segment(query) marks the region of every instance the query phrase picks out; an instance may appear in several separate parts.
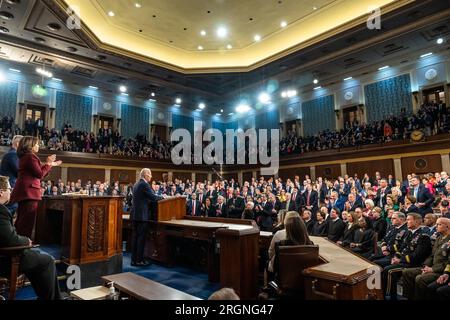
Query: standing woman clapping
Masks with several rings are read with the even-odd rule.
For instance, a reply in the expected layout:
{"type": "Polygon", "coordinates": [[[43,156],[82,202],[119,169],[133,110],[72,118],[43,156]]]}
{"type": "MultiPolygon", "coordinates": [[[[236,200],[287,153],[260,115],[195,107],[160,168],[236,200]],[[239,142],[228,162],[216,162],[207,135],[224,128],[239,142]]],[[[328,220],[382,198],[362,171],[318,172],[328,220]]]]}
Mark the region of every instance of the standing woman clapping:
{"type": "Polygon", "coordinates": [[[41,163],[37,155],[39,148],[40,142],[37,137],[25,136],[21,140],[18,146],[17,153],[19,161],[18,179],[11,195],[11,201],[18,203],[16,227],[18,234],[24,236],[31,238],[36,219],[39,201],[43,198],[40,185],[43,178],[50,172],[52,167],[61,165],[62,161],[56,161],[56,155],[52,155],[48,156],[45,163],[41,163]]]}

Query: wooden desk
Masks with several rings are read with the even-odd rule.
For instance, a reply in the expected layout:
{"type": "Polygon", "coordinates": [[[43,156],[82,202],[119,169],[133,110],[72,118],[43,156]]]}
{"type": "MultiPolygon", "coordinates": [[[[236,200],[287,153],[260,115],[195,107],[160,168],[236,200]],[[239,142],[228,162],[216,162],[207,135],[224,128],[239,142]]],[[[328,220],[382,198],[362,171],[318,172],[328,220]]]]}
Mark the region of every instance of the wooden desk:
{"type": "Polygon", "coordinates": [[[258,247],[259,229],[254,221],[248,220],[220,218],[188,217],[183,218],[185,219],[154,222],[150,222],[150,230],[148,234],[146,246],[146,256],[167,265],[174,265],[174,239],[186,239],[198,241],[204,244],[207,252],[207,267],[210,281],[215,282],[219,281],[223,287],[232,287],[242,299],[253,299],[257,297],[258,291],[257,277],[258,273],[258,247]]]}
{"type": "MultiPolygon", "coordinates": [[[[370,290],[367,286],[367,279],[369,278],[368,269],[377,268],[380,270],[377,265],[332,242],[327,239],[320,237],[309,237],[314,243],[319,246],[319,255],[323,263],[319,265],[305,269],[303,273],[305,277],[305,289],[306,299],[312,300],[321,299],[354,300],[364,300],[369,298],[378,299],[382,299],[382,295],[381,290],[370,290]]],[[[259,243],[261,249],[268,250],[272,236],[269,232],[260,232],[260,238],[259,243]]]]}
{"type": "Polygon", "coordinates": [[[122,272],[122,210],[123,197],[108,196],[102,197],[93,196],[69,195],[67,196],[44,196],[39,205],[35,234],[35,242],[41,244],[58,244],[62,245],[61,260],[68,264],[76,264],[81,267],[82,275],[82,287],[90,287],[99,283],[101,275],[122,272]]]}
{"type": "Polygon", "coordinates": [[[202,300],[194,296],[185,293],[140,276],[133,273],[121,273],[119,274],[111,275],[102,277],[105,283],[114,282],[114,287],[129,296],[138,300],[202,300]]]}

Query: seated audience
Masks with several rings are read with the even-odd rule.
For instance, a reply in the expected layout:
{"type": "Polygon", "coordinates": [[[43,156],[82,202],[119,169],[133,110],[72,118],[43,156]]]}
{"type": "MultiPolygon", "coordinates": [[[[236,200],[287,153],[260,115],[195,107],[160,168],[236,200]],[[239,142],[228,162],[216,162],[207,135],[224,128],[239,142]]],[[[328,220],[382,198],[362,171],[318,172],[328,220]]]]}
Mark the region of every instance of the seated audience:
{"type": "Polygon", "coordinates": [[[450,244],[450,219],[444,218],[439,218],[437,222],[437,230],[439,234],[435,242],[430,256],[423,262],[423,266],[412,268],[407,268],[402,271],[403,295],[407,297],[410,300],[421,300],[430,299],[433,297],[427,293],[427,287],[441,276],[444,271],[449,260],[448,253],[449,247],[445,248],[445,244],[450,244]]]}
{"type": "MultiPolygon", "coordinates": [[[[60,291],[57,279],[57,274],[54,259],[50,256],[33,249],[26,249],[20,259],[19,272],[24,273],[31,283],[38,299],[47,300],[52,300],[61,299],[60,291]]],[[[0,248],[22,246],[32,246],[32,241],[28,238],[17,234],[16,230],[13,225],[11,215],[5,205],[9,202],[11,191],[11,187],[8,180],[8,177],[0,176],[0,248]]],[[[3,276],[8,276],[10,271],[11,264],[9,258],[0,258],[0,274],[3,276]]]]}
{"type": "Polygon", "coordinates": [[[353,241],[349,245],[350,249],[354,252],[366,258],[372,255],[374,250],[374,239],[375,233],[370,227],[371,222],[369,218],[365,217],[361,217],[358,221],[359,228],[355,231],[353,237],[353,241]]]}

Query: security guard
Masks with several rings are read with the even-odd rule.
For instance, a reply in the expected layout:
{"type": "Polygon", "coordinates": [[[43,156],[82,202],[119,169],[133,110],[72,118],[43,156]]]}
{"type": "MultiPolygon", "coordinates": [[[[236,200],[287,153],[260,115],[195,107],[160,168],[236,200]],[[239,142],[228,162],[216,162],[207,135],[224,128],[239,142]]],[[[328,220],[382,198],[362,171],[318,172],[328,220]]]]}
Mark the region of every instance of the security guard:
{"type": "Polygon", "coordinates": [[[379,265],[383,267],[390,265],[393,255],[400,247],[404,240],[407,234],[408,229],[405,220],[406,218],[404,213],[400,212],[396,212],[391,216],[392,226],[388,231],[382,241],[380,245],[380,253],[376,255],[371,255],[370,260],[379,265]]]}
{"type": "Polygon", "coordinates": [[[426,259],[423,267],[411,268],[404,269],[402,273],[402,279],[404,294],[410,300],[415,299],[419,300],[426,299],[430,297],[427,293],[427,286],[438,279],[444,270],[448,259],[446,245],[450,240],[450,219],[444,218],[439,218],[436,225],[436,229],[439,234],[434,244],[431,256],[426,259]]]}
{"type": "Polygon", "coordinates": [[[430,236],[421,228],[422,220],[422,216],[417,213],[409,213],[407,217],[407,223],[408,231],[405,239],[400,247],[394,245],[395,252],[390,264],[383,269],[382,276],[383,286],[385,295],[390,296],[391,300],[397,300],[397,283],[401,276],[404,268],[418,267],[422,265],[426,258],[430,255],[432,250],[430,236]]]}

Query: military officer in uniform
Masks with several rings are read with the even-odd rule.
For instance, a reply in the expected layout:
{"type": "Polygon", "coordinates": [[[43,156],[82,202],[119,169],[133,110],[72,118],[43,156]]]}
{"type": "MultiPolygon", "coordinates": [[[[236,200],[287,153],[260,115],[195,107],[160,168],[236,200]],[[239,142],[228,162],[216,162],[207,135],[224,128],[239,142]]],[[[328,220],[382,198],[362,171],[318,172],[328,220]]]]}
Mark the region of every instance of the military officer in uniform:
{"type": "Polygon", "coordinates": [[[379,265],[383,267],[388,266],[391,262],[393,255],[398,249],[402,243],[404,239],[407,234],[407,226],[405,222],[406,217],[404,213],[400,212],[395,212],[391,218],[392,223],[392,227],[388,230],[380,245],[380,254],[374,255],[370,257],[370,260],[379,265]]]}
{"type": "Polygon", "coordinates": [[[425,261],[423,267],[409,268],[403,270],[402,275],[402,279],[404,295],[410,300],[414,299],[419,300],[425,299],[430,296],[427,293],[427,286],[434,281],[438,279],[445,269],[448,258],[446,255],[445,244],[450,241],[450,219],[444,218],[439,218],[436,225],[437,232],[440,234],[437,238],[434,244],[431,255],[425,261]]]}
{"type": "Polygon", "coordinates": [[[428,256],[430,255],[432,250],[430,236],[421,228],[422,218],[420,214],[414,213],[410,213],[407,217],[408,232],[401,246],[399,247],[394,244],[394,249],[397,249],[392,258],[390,265],[384,267],[382,274],[383,287],[385,295],[390,296],[391,300],[397,300],[397,283],[401,276],[404,268],[420,267],[428,256]]]}
{"type": "Polygon", "coordinates": [[[442,249],[444,254],[447,258],[447,263],[443,274],[435,281],[430,284],[427,289],[431,299],[450,300],[450,241],[444,245],[442,249]]]}

